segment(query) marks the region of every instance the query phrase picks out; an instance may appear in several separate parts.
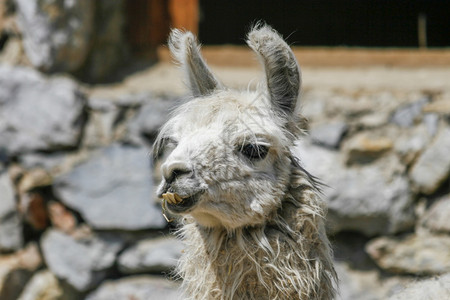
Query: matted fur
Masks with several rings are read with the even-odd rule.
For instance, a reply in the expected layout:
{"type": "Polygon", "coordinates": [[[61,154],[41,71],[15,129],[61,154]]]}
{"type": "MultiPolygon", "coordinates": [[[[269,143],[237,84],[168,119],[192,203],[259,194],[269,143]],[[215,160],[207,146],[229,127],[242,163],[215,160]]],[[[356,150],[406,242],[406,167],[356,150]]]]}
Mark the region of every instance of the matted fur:
{"type": "Polygon", "coordinates": [[[275,31],[266,25],[258,25],[252,29],[248,36],[248,44],[258,54],[266,73],[266,84],[259,87],[257,91],[234,91],[226,88],[214,77],[200,54],[198,45],[192,33],[174,30],[169,41],[171,51],[183,69],[193,97],[174,112],[170,120],[163,126],[154,146],[154,156],[163,160],[162,169],[163,178],[158,191],[159,196],[168,191],[175,193],[184,198],[196,195],[195,205],[181,212],[179,235],[187,244],[176,272],[183,280],[182,288],[187,299],[333,299],[335,294],[336,276],[332,263],[332,255],[324,227],[325,203],[321,200],[316,181],[300,165],[289,149],[301,133],[301,119],[296,112],[300,85],[300,72],[294,56],[289,47],[275,31]],[[243,147],[248,144],[263,145],[269,149],[266,157],[252,161],[242,154],[243,147]]]}

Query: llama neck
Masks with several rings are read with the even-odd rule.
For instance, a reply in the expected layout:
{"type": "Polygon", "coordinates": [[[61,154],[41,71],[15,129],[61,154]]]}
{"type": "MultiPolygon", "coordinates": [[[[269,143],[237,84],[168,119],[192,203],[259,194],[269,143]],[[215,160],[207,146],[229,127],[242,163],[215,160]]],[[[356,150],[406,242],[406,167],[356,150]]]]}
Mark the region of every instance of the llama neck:
{"type": "Polygon", "coordinates": [[[190,222],[184,225],[181,232],[186,244],[185,252],[179,264],[179,273],[184,280],[183,285],[189,299],[331,299],[334,292],[331,287],[334,275],[328,243],[320,216],[316,216],[310,212],[311,208],[299,207],[287,201],[272,222],[256,227],[240,228],[228,233],[225,229],[214,229],[202,227],[194,222],[190,222]],[[303,215],[300,223],[298,219],[299,214],[303,215]]]}

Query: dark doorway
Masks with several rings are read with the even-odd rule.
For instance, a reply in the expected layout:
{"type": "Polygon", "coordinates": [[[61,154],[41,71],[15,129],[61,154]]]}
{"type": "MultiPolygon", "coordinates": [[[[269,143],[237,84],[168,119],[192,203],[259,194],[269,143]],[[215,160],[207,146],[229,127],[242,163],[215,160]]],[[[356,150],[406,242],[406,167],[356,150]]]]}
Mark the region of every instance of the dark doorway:
{"type": "Polygon", "coordinates": [[[428,47],[450,47],[450,1],[438,0],[411,0],[407,1],[383,0],[336,0],[332,1],[318,0],[269,0],[265,1],[249,0],[210,1],[206,0],[200,0],[201,14],[199,32],[200,38],[204,44],[243,44],[245,40],[245,34],[252,23],[262,19],[275,28],[286,37],[291,44],[305,46],[352,46],[375,47],[419,47],[419,15],[425,23],[426,43],[428,47]]]}

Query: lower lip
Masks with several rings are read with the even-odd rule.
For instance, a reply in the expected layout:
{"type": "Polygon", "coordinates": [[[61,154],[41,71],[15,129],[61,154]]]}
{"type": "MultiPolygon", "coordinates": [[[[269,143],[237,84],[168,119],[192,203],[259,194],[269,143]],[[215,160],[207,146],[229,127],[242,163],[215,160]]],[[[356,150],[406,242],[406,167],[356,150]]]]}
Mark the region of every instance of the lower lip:
{"type": "Polygon", "coordinates": [[[197,196],[195,195],[185,199],[180,203],[176,204],[172,204],[167,202],[167,207],[171,212],[178,213],[185,212],[194,206],[197,201],[197,196]]]}

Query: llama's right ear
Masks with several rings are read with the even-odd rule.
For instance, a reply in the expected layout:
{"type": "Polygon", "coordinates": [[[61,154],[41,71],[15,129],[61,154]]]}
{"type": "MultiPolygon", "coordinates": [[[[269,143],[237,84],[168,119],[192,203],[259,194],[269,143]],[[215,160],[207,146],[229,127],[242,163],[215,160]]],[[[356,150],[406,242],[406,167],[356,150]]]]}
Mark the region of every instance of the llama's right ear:
{"type": "Polygon", "coordinates": [[[197,42],[195,37],[191,32],[187,31],[185,32],[174,28],[171,33],[168,42],[170,50],[175,59],[180,63],[185,74],[188,86],[195,97],[211,94],[215,90],[222,86],[209,69],[200,53],[200,47],[197,42]]]}
{"type": "Polygon", "coordinates": [[[249,32],[247,43],[258,55],[265,69],[268,93],[274,109],[289,117],[295,110],[297,103],[301,85],[301,81],[300,70],[296,60],[294,54],[289,46],[277,32],[268,25],[258,24],[249,32]]]}

